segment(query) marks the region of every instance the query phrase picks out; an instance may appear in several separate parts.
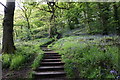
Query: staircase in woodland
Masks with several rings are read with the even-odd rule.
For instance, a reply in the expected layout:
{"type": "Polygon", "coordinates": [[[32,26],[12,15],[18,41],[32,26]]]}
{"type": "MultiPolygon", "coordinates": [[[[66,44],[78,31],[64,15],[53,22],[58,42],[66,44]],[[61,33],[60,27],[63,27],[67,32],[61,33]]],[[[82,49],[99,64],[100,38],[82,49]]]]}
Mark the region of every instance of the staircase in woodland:
{"type": "Polygon", "coordinates": [[[44,52],[45,50],[43,60],[41,62],[39,67],[35,70],[33,75],[34,79],[35,80],[67,80],[66,77],[66,72],[64,70],[64,62],[61,61],[61,55],[59,55],[59,54],[55,52],[50,49],[48,49],[46,45],[42,46],[41,47],[44,52]]]}

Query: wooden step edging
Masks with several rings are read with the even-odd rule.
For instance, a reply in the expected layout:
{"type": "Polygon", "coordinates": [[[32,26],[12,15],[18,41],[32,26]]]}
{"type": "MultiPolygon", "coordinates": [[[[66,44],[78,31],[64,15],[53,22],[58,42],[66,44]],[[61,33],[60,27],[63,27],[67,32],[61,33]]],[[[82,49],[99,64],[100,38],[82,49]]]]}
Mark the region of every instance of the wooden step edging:
{"type": "Polygon", "coordinates": [[[48,45],[43,45],[40,47],[44,47],[43,50],[44,52],[45,50],[44,55],[44,56],[40,63],[40,66],[36,69],[33,71],[33,75],[32,75],[35,79],[36,80],[49,80],[51,77],[51,80],[56,80],[61,78],[61,80],[64,80],[66,77],[66,72],[64,70],[64,64],[66,63],[62,62],[61,57],[61,55],[56,52],[55,52],[50,49],[49,50],[46,46],[48,45]]]}

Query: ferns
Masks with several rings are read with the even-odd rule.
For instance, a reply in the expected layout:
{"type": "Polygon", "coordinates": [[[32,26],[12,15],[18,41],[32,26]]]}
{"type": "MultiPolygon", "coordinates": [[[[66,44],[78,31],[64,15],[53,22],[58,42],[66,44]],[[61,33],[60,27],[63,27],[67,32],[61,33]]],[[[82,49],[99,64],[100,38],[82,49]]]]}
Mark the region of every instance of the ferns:
{"type": "Polygon", "coordinates": [[[112,75],[109,71],[114,69],[114,70],[118,71],[118,48],[115,46],[99,45],[99,43],[102,43],[101,40],[109,39],[107,38],[93,38],[91,41],[91,37],[86,37],[88,38],[82,37],[76,37],[72,36],[74,37],[67,37],[59,40],[53,45],[53,49],[57,50],[60,54],[62,54],[63,61],[67,64],[65,64],[65,69],[67,72],[68,77],[77,77],[75,76],[79,75],[79,77],[86,78],[114,78],[118,75],[112,75]]]}

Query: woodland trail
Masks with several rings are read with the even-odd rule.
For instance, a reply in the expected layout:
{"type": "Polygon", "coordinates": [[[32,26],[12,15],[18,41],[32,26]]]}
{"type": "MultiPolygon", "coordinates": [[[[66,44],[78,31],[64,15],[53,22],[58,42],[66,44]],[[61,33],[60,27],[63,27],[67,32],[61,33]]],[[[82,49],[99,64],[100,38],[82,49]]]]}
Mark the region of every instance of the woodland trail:
{"type": "Polygon", "coordinates": [[[62,80],[66,80],[66,72],[64,70],[64,65],[65,63],[61,61],[61,55],[59,55],[59,54],[55,52],[50,49],[47,48],[47,46],[43,46],[41,47],[44,52],[45,50],[43,59],[40,64],[40,65],[34,72],[33,76],[35,80],[59,80],[57,79],[62,80]]]}

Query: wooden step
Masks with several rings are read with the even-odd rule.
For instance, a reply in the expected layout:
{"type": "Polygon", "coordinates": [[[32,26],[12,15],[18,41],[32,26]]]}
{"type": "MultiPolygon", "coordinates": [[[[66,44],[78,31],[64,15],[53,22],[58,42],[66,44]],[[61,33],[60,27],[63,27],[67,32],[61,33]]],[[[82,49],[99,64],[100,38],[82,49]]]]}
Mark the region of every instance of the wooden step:
{"type": "Polygon", "coordinates": [[[45,71],[43,72],[50,71],[59,71],[63,70],[64,72],[64,66],[42,66],[38,68],[37,67],[36,72],[40,72],[39,71],[41,72],[45,71]]]}
{"type": "Polygon", "coordinates": [[[44,55],[60,55],[57,53],[44,53],[44,55]]]}
{"type": "Polygon", "coordinates": [[[51,78],[64,77],[66,76],[66,73],[63,71],[49,71],[45,72],[34,72],[33,76],[38,79],[39,77],[39,79],[46,78],[51,78]]]}
{"type": "Polygon", "coordinates": [[[41,62],[41,66],[57,66],[64,65],[66,63],[60,62],[41,62]]]}
{"type": "MultiPolygon", "coordinates": [[[[41,80],[74,80],[72,79],[68,79],[65,77],[59,77],[55,78],[50,78],[40,79],[41,80]]],[[[35,79],[38,80],[39,80],[39,79],[35,79]]]]}
{"type": "Polygon", "coordinates": [[[49,49],[46,47],[41,47],[41,49],[49,49]]]}
{"type": "Polygon", "coordinates": [[[42,47],[41,45],[41,48],[44,52],[45,50],[43,60],[41,61],[40,66],[41,67],[39,67],[35,70],[34,71],[33,76],[34,80],[68,80],[66,77],[66,73],[64,71],[64,64],[66,63],[62,62],[61,61],[61,55],[55,52],[50,49],[47,48],[47,45],[43,45],[42,47]]]}
{"type": "Polygon", "coordinates": [[[57,62],[62,60],[60,59],[44,59],[41,61],[46,62],[57,62]]]}
{"type": "Polygon", "coordinates": [[[50,49],[41,49],[44,51],[53,51],[50,49]]]}
{"type": "Polygon", "coordinates": [[[54,55],[50,54],[52,55],[44,55],[45,59],[47,57],[61,57],[61,55],[56,55],[52,54],[54,55]]]}
{"type": "Polygon", "coordinates": [[[44,45],[48,45],[54,42],[56,40],[51,40],[53,41],[50,41],[44,44],[44,45]]]}
{"type": "Polygon", "coordinates": [[[44,54],[44,56],[62,56],[59,54],[53,54],[49,53],[51,54],[44,54]]]}
{"type": "Polygon", "coordinates": [[[42,47],[40,48],[44,51],[52,51],[52,50],[46,47],[42,47]]]}
{"type": "Polygon", "coordinates": [[[44,56],[44,59],[57,59],[61,58],[61,56],[44,56]]]}
{"type": "Polygon", "coordinates": [[[57,52],[51,51],[48,51],[44,52],[44,54],[59,54],[57,52]]]}

